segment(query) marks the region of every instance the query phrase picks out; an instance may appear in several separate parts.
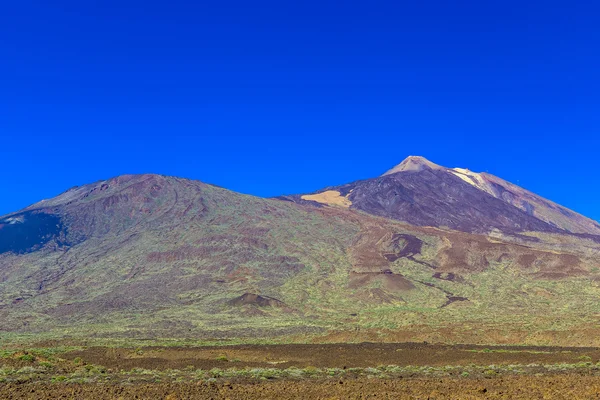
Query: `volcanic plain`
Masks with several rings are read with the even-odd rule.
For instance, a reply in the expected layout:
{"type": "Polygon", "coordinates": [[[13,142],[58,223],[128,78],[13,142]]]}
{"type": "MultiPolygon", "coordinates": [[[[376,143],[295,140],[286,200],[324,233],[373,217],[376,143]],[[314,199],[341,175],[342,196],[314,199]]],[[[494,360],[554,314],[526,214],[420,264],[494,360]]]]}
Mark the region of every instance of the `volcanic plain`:
{"type": "Polygon", "coordinates": [[[43,348],[41,342],[36,348],[6,348],[1,351],[0,395],[4,399],[48,399],[65,398],[88,399],[265,399],[365,399],[374,398],[397,399],[476,399],[483,398],[572,399],[597,398],[600,394],[600,348],[574,348],[510,346],[494,347],[416,343],[390,344],[375,343],[329,344],[170,346],[129,347],[70,345],[43,348]]]}

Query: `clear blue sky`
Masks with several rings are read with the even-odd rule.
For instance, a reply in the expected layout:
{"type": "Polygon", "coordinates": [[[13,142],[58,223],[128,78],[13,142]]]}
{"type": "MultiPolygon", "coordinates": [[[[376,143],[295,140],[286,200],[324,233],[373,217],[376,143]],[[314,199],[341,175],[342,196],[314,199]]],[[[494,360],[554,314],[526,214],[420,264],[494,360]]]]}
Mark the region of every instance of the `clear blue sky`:
{"type": "Polygon", "coordinates": [[[36,1],[3,2],[0,17],[0,214],[10,212],[74,186],[121,174],[152,172],[203,180],[241,192],[264,196],[312,191],[327,186],[379,175],[409,155],[422,155],[439,164],[491,172],[600,221],[600,154],[600,7],[593,2],[513,1],[369,1],[359,2],[301,1],[36,1]]]}

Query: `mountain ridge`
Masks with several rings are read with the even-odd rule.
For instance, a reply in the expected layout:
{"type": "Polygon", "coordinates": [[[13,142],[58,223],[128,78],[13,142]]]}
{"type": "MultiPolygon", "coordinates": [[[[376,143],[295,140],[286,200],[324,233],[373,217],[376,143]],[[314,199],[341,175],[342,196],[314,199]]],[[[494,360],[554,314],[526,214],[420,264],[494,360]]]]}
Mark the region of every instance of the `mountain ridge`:
{"type": "MultiPolygon", "coordinates": [[[[332,205],[296,198],[268,199],[242,194],[198,181],[153,174],[121,176],[71,189],[55,197],[0,218],[0,334],[38,334],[54,337],[168,337],[229,338],[282,337],[296,340],[351,337],[357,340],[413,340],[497,343],[496,329],[501,323],[518,343],[538,343],[550,334],[559,343],[573,343],[574,332],[590,329],[600,312],[596,300],[600,294],[600,250],[597,236],[571,233],[552,227],[442,169],[426,169],[405,171],[330,189],[327,199],[332,205]],[[460,202],[441,202],[447,194],[478,200],[483,192],[487,203],[510,217],[525,218],[534,230],[456,230],[449,226],[419,226],[356,208],[366,199],[378,205],[390,191],[376,192],[387,184],[413,201],[426,192],[434,201],[431,207],[461,217],[460,202]],[[525,319],[536,330],[520,334],[525,319]],[[557,321],[564,325],[564,334],[555,332],[557,321]]],[[[592,344],[595,336],[586,335],[578,344],[592,344]]]]}

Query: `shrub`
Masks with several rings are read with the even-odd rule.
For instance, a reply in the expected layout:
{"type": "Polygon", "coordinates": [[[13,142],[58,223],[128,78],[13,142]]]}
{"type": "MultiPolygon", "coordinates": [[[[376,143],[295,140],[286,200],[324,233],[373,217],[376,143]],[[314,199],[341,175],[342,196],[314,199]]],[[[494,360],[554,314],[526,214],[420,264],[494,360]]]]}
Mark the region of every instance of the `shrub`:
{"type": "Polygon", "coordinates": [[[28,374],[37,372],[39,371],[35,368],[31,366],[21,367],[17,372],[19,374],[28,374]]]}
{"type": "Polygon", "coordinates": [[[5,375],[11,375],[15,373],[16,371],[15,369],[8,366],[2,366],[4,367],[0,368],[0,376],[5,375]]]}
{"type": "Polygon", "coordinates": [[[319,369],[313,366],[309,366],[303,369],[304,374],[311,376],[314,375],[318,374],[320,371],[319,369]]]}
{"type": "Polygon", "coordinates": [[[398,373],[402,372],[402,368],[400,366],[394,365],[387,365],[389,366],[385,367],[385,370],[390,373],[398,373]]]}
{"type": "Polygon", "coordinates": [[[46,368],[46,369],[50,369],[54,368],[54,364],[53,364],[50,362],[44,361],[39,363],[40,366],[46,368]]]}
{"type": "Polygon", "coordinates": [[[255,368],[251,370],[250,369],[250,374],[255,378],[256,378],[264,380],[269,379],[273,379],[280,376],[283,372],[284,371],[272,368],[255,368]]]}
{"type": "Polygon", "coordinates": [[[285,372],[288,377],[295,378],[302,378],[304,374],[304,371],[295,367],[291,367],[287,369],[286,368],[285,372]]]}
{"type": "Polygon", "coordinates": [[[328,375],[330,376],[343,375],[345,371],[343,369],[337,368],[328,368],[325,370],[327,374],[328,375]]]}
{"type": "Polygon", "coordinates": [[[217,368],[214,368],[209,371],[213,378],[217,378],[222,376],[223,375],[223,371],[222,370],[217,368]]]}
{"type": "Polygon", "coordinates": [[[107,371],[106,367],[102,366],[94,366],[92,370],[90,372],[94,374],[98,373],[99,374],[105,374],[107,371]]]}
{"type": "Polygon", "coordinates": [[[24,354],[19,357],[20,360],[25,361],[32,362],[36,360],[35,356],[34,356],[30,354],[24,354]]]}
{"type": "Polygon", "coordinates": [[[0,358],[9,358],[13,356],[15,352],[14,351],[6,350],[0,350],[0,358]]]}
{"type": "Polygon", "coordinates": [[[371,375],[378,375],[382,372],[380,370],[376,368],[369,367],[364,369],[364,372],[371,375]]]}

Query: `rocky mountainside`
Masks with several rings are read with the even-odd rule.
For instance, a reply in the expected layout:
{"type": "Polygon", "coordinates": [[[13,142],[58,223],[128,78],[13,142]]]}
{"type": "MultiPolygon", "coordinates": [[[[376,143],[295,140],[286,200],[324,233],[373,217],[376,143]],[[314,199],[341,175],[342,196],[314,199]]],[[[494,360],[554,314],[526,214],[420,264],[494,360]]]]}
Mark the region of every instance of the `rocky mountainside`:
{"type": "Polygon", "coordinates": [[[558,233],[563,232],[600,235],[600,224],[517,186],[487,173],[475,173],[466,169],[441,167],[421,157],[411,156],[380,177],[324,189],[309,195],[291,196],[282,198],[303,202],[310,201],[321,204],[335,204],[380,216],[407,222],[419,226],[446,227],[466,232],[487,233],[495,229],[505,232],[537,231],[558,233]]]}
{"type": "Polygon", "coordinates": [[[490,175],[443,168],[414,156],[379,178],[330,188],[308,195],[264,199],[237,193],[196,181],[157,175],[127,175],[71,189],[61,195],[0,218],[0,334],[36,334],[44,337],[229,338],[284,337],[293,340],[398,340],[594,344],[593,332],[600,314],[598,279],[600,275],[600,239],[594,222],[490,175]]]}

